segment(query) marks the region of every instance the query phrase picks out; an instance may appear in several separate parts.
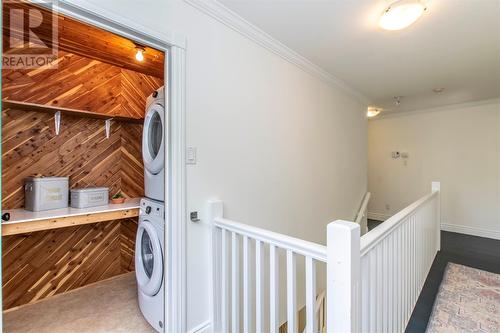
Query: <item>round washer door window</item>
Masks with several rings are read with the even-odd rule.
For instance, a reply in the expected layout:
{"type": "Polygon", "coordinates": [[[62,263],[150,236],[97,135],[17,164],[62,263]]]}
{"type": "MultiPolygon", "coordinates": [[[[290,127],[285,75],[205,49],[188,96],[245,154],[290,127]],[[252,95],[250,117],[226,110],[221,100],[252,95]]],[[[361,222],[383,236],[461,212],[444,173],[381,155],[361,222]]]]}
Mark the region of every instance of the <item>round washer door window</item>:
{"type": "Polygon", "coordinates": [[[149,220],[144,220],[139,223],[136,239],[136,253],[135,258],[136,276],[139,289],[146,295],[153,296],[157,294],[161,286],[163,277],[163,257],[162,250],[158,235],[156,230],[149,220]]]}
{"type": "Polygon", "coordinates": [[[164,118],[164,114],[165,110],[163,106],[159,104],[152,104],[148,109],[144,121],[143,138],[142,140],[143,144],[142,151],[145,168],[150,172],[157,175],[164,167],[164,142],[163,138],[165,134],[163,130],[164,118]]]}
{"type": "Polygon", "coordinates": [[[148,233],[146,232],[142,232],[141,241],[141,253],[143,268],[148,278],[151,278],[153,272],[154,264],[154,257],[152,241],[148,233]]]}

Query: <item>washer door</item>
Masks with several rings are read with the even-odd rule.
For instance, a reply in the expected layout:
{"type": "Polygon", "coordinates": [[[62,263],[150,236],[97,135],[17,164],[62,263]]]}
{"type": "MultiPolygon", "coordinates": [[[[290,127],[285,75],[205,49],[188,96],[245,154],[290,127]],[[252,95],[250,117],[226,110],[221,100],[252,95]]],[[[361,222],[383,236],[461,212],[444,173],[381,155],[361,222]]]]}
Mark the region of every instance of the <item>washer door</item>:
{"type": "Polygon", "coordinates": [[[153,103],[148,108],[144,122],[143,135],[142,144],[143,142],[142,153],[145,167],[151,174],[157,174],[164,168],[164,134],[163,130],[165,109],[161,104],[153,103]]]}
{"type": "Polygon", "coordinates": [[[150,221],[144,220],[139,223],[136,237],[135,258],[135,265],[138,287],[145,295],[153,296],[157,294],[161,286],[163,277],[163,258],[161,246],[158,235],[154,227],[150,221]]]}

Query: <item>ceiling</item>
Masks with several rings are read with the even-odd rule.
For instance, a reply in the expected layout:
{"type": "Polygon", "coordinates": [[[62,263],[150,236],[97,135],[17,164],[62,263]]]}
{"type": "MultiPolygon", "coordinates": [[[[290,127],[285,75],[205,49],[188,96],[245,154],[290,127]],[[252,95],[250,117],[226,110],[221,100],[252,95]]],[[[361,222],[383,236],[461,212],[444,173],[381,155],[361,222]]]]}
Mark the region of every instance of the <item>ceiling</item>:
{"type": "Polygon", "coordinates": [[[378,27],[377,21],[386,6],[392,2],[383,0],[276,0],[272,1],[218,0],[224,5],[251,23],[316,64],[366,97],[373,106],[383,107],[387,111],[399,112],[422,109],[458,103],[477,101],[500,97],[500,0],[427,0],[428,9],[416,23],[402,31],[384,31],[378,27]],[[394,96],[403,96],[399,107],[394,104],[394,96]],[[445,88],[440,94],[433,92],[433,88],[445,88]]]}

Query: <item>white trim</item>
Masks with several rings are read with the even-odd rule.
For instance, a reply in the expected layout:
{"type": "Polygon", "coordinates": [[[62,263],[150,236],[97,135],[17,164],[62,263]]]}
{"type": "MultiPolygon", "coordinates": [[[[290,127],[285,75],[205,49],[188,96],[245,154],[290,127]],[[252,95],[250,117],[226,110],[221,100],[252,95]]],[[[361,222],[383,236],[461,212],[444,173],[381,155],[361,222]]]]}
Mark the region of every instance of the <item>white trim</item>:
{"type": "Polygon", "coordinates": [[[166,223],[169,227],[165,229],[165,240],[168,245],[165,249],[165,263],[168,273],[164,274],[165,292],[165,323],[170,332],[186,332],[186,191],[185,154],[185,48],[186,41],[182,35],[170,33],[163,34],[143,26],[82,0],[78,6],[64,0],[60,0],[56,8],[59,13],[79,20],[86,23],[131,39],[165,52],[166,56],[165,78],[169,78],[169,101],[168,116],[164,126],[168,129],[164,131],[166,136],[165,155],[168,165],[168,171],[165,181],[165,194],[167,205],[166,223]]]}
{"type": "Polygon", "coordinates": [[[243,18],[216,0],[183,0],[187,3],[212,17],[237,32],[300,68],[306,72],[323,80],[353,97],[357,101],[365,105],[369,105],[369,99],[362,94],[328,72],[298,53],[294,51],[265,32],[243,18]]]}
{"type": "Polygon", "coordinates": [[[186,200],[185,137],[185,74],[186,66],[184,49],[173,46],[171,50],[169,59],[170,61],[168,69],[170,71],[169,98],[170,104],[168,116],[169,130],[166,134],[170,134],[167,139],[169,143],[166,147],[166,158],[168,162],[167,171],[168,175],[165,179],[166,196],[165,200],[168,213],[168,236],[167,241],[171,244],[170,267],[171,276],[166,276],[169,292],[166,296],[166,315],[169,332],[185,332],[187,319],[186,315],[187,311],[186,274],[186,228],[187,224],[186,211],[186,200]]]}
{"type": "MultiPolygon", "coordinates": [[[[321,262],[326,262],[327,258],[327,248],[323,245],[297,238],[263,229],[256,227],[233,221],[220,217],[216,217],[213,221],[213,225],[222,229],[234,232],[240,235],[245,235],[252,239],[261,241],[265,244],[270,244],[282,249],[292,251],[293,253],[312,258],[321,262]]],[[[208,204],[216,205],[218,202],[212,202],[208,204]]]]}
{"type": "Polygon", "coordinates": [[[489,99],[469,102],[458,103],[435,107],[430,108],[416,109],[411,110],[407,111],[391,112],[389,111],[385,113],[383,112],[377,117],[368,118],[369,122],[380,120],[397,117],[417,115],[425,113],[447,111],[455,109],[466,108],[472,108],[478,106],[495,104],[500,103],[500,98],[489,99]]]}
{"type": "Polygon", "coordinates": [[[371,194],[370,192],[366,192],[366,193],[363,197],[362,202],[358,211],[355,217],[354,222],[358,224],[361,224],[361,221],[362,219],[365,215],[367,208],[369,200],[370,200],[371,194]]]}
{"type": "Polygon", "coordinates": [[[441,230],[445,231],[458,233],[476,236],[500,240],[500,231],[493,230],[468,226],[451,224],[441,223],[441,230]]]}
{"type": "Polygon", "coordinates": [[[207,333],[212,332],[211,326],[211,322],[208,320],[196,326],[188,331],[188,333],[207,333]]]}
{"type": "Polygon", "coordinates": [[[370,219],[380,221],[384,221],[391,217],[392,215],[380,213],[374,212],[369,212],[367,213],[368,219],[370,219]]]}
{"type": "Polygon", "coordinates": [[[362,257],[367,253],[391,233],[395,229],[403,223],[405,223],[406,217],[412,214],[418,210],[426,203],[431,200],[437,195],[438,197],[439,191],[433,191],[427,195],[414,202],[386,220],[383,224],[366,234],[361,237],[361,255],[362,257]]]}
{"type": "Polygon", "coordinates": [[[60,14],[66,15],[89,24],[123,36],[134,40],[138,42],[142,42],[149,46],[163,50],[169,47],[174,46],[186,48],[186,39],[183,35],[173,32],[161,32],[139,24],[134,21],[119,15],[114,12],[105,10],[101,7],[89,2],[85,0],[79,0],[79,4],[72,3],[67,0],[58,0],[55,7],[60,14]]]}

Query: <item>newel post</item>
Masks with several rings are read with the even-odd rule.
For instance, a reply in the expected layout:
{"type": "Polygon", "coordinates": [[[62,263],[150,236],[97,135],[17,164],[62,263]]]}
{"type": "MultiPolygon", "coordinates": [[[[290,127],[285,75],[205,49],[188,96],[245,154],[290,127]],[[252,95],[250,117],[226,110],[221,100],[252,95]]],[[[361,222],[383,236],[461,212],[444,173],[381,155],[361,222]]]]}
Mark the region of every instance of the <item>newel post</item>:
{"type": "Polygon", "coordinates": [[[440,239],[441,233],[440,235],[441,227],[441,183],[439,182],[432,182],[431,188],[432,192],[438,192],[437,197],[437,205],[436,220],[437,226],[436,231],[437,229],[436,241],[436,245],[437,251],[440,251],[441,247],[441,243],[440,239]]]}
{"type": "Polygon", "coordinates": [[[212,290],[210,306],[212,332],[220,332],[222,328],[222,315],[221,311],[222,303],[221,291],[222,293],[221,278],[221,247],[220,236],[214,224],[215,219],[223,217],[223,203],[219,200],[210,200],[208,204],[207,214],[209,231],[211,236],[210,239],[210,257],[212,261],[210,278],[210,282],[212,290]]]}
{"type": "Polygon", "coordinates": [[[330,223],[327,227],[327,332],[332,333],[357,332],[360,320],[360,242],[360,226],[356,223],[345,221],[337,221],[330,223]]]}

